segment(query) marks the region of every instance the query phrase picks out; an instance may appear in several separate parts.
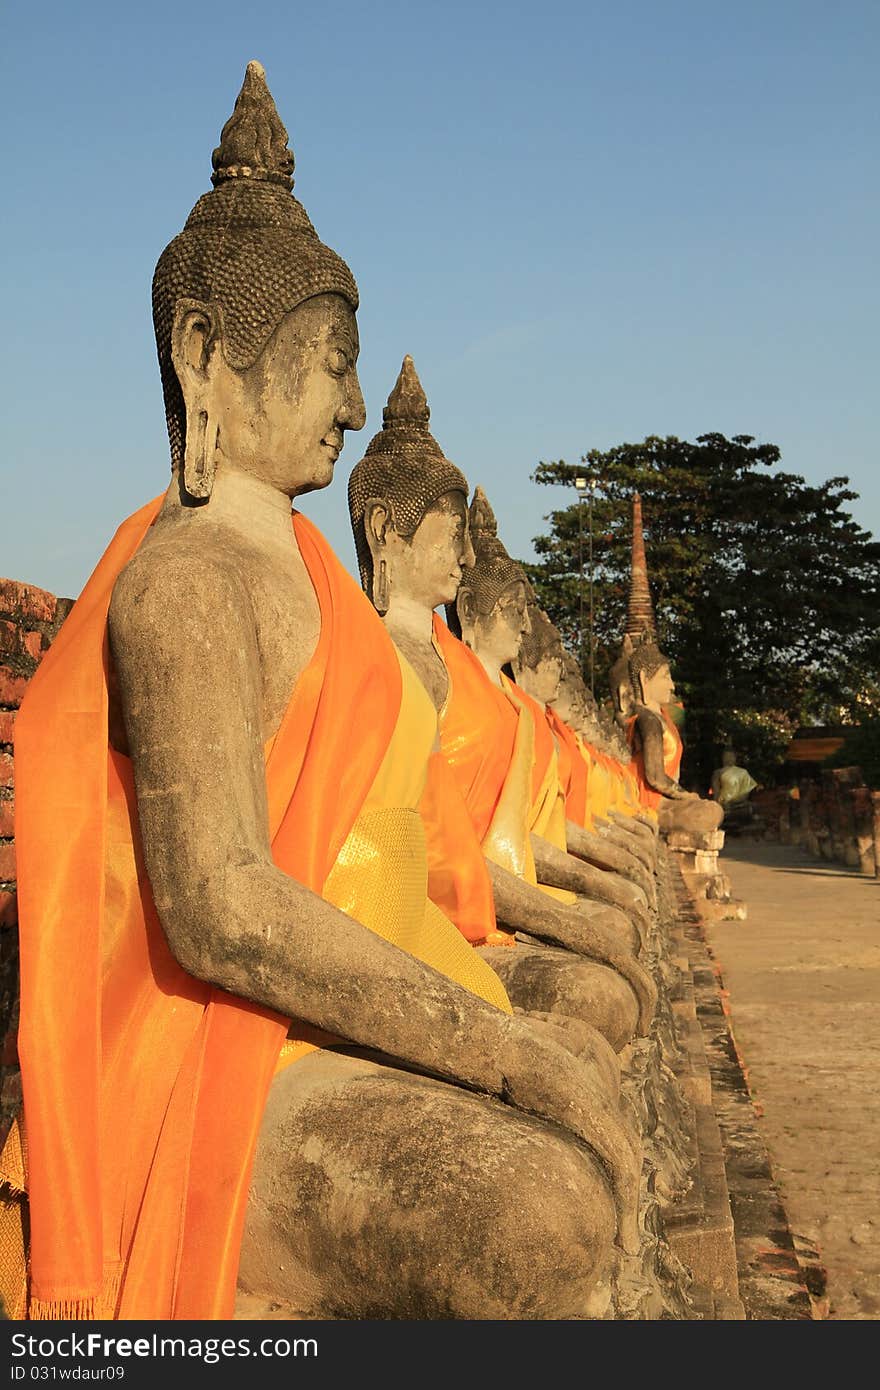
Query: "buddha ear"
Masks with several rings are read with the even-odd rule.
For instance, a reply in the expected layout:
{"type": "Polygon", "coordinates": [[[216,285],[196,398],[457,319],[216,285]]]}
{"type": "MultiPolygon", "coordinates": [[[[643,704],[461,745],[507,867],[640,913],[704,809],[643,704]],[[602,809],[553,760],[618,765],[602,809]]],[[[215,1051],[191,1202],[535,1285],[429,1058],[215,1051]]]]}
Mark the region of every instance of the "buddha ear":
{"type": "Polygon", "coordinates": [[[463,586],[459,588],[456,603],[456,608],[463,637],[466,631],[473,628],[477,614],[475,595],[469,587],[463,586]]]}
{"type": "Polygon", "coordinates": [[[390,499],[373,497],[367,500],[364,511],[364,527],[366,540],[375,564],[380,553],[384,550],[387,543],[387,532],[395,530],[394,513],[393,504],[390,499]]]}
{"type": "Polygon", "coordinates": [[[183,396],[186,415],[183,487],[190,496],[197,499],[209,498],[213,487],[216,451],[219,434],[219,421],[214,399],[214,388],[219,346],[219,307],[212,308],[196,300],[182,299],[176,303],[171,333],[171,356],[183,396]]]}
{"type": "Polygon", "coordinates": [[[368,498],[364,511],[364,530],[372,561],[372,601],[378,612],[383,615],[388,610],[390,595],[390,581],[387,557],[387,547],[388,531],[395,532],[393,505],[389,499],[368,498]]]}

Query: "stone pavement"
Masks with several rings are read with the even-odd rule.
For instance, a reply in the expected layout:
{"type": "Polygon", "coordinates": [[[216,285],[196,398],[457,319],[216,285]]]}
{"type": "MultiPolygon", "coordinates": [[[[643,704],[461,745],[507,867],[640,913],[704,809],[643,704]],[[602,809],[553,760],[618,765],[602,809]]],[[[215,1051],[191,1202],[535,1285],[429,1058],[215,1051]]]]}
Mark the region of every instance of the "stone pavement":
{"type": "Polygon", "coordinates": [[[815,1297],[815,1315],[845,1320],[880,1318],[880,881],[840,865],[814,860],[797,847],[728,838],[720,866],[730,875],[735,896],[748,902],[748,920],[707,924],[706,937],[729,995],[730,1022],[760,1117],[760,1127],[793,1234],[807,1253],[814,1245],[828,1276],[824,1294],[814,1268],[808,1282],[815,1297]]]}

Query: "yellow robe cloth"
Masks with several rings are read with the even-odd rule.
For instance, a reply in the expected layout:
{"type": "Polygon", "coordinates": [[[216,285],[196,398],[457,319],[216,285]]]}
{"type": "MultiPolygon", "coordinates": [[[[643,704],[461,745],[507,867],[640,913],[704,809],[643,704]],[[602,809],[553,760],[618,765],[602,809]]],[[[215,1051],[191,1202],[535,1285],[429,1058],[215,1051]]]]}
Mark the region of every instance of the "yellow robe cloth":
{"type": "MultiPolygon", "coordinates": [[[[386,753],[360,813],[324,885],[322,897],[376,933],[508,1014],[513,1011],[501,981],[453,924],[427,897],[428,867],[425,830],[417,808],[427,780],[428,761],[437,736],[437,713],[419,678],[407,660],[395,648],[401,669],[402,695],[399,716],[386,753]]],[[[282,1050],[278,1070],[316,1048],[310,1029],[299,1039],[290,1035],[282,1050]]]]}

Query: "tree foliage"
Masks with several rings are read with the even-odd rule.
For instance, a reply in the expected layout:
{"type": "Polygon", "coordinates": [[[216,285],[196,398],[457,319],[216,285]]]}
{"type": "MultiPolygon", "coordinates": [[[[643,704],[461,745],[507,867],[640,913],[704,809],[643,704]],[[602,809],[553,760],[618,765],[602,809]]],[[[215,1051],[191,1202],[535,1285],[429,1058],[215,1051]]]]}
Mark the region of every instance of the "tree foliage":
{"type": "Polygon", "coordinates": [[[592,510],[596,694],[606,692],[608,668],[618,653],[624,628],[629,585],[632,494],[641,494],[649,575],[662,646],[670,657],[687,716],[688,771],[692,784],[705,785],[724,742],[738,730],[769,723],[857,722],[874,702],[880,665],[880,545],[855,522],[845,506],[858,498],[841,475],[817,486],[779,468],[780,450],[747,436],[712,433],[691,442],[657,437],[585,455],[579,463],[541,462],[533,476],[537,483],[573,487],[580,475],[596,485],[582,499],[549,514],[550,532],[534,539],[539,563],[526,566],[545,607],[588,672],[589,514],[592,510]]]}
{"type": "Polygon", "coordinates": [[[880,790],[880,713],[875,713],[862,720],[861,724],[847,731],[842,748],[828,760],[828,767],[844,767],[857,766],[862,770],[867,786],[880,790]]]}

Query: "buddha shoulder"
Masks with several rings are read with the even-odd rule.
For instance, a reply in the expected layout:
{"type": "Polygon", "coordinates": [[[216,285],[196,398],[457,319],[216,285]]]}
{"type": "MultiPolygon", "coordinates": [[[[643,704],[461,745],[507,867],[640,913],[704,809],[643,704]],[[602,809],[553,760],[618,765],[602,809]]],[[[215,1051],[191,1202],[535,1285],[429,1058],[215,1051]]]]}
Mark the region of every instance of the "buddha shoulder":
{"type": "Polygon", "coordinates": [[[161,647],[170,655],[185,648],[198,633],[208,640],[220,631],[235,631],[240,638],[248,628],[254,628],[254,615],[246,570],[236,563],[235,555],[196,547],[186,549],[160,540],[152,544],[144,544],[119,575],[113,589],[109,613],[110,638],[114,648],[131,642],[145,650],[161,647]]]}
{"type": "Polygon", "coordinates": [[[636,719],[638,731],[643,741],[654,738],[659,738],[662,742],[663,730],[662,718],[652,710],[643,705],[636,705],[636,719]]]}

